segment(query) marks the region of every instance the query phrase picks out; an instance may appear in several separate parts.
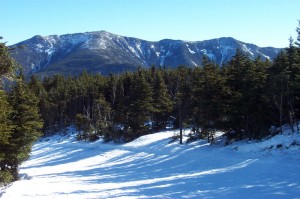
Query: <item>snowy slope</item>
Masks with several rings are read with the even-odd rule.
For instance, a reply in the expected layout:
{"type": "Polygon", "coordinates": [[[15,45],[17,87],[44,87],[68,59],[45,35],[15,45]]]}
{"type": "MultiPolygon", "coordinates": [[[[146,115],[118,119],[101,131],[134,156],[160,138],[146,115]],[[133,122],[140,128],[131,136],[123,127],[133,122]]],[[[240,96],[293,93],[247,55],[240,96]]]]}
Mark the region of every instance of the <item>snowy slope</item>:
{"type": "Polygon", "coordinates": [[[28,198],[47,198],[51,199],[66,198],[158,198],[267,198],[300,198],[300,134],[292,134],[286,133],[262,142],[248,142],[244,141],[224,148],[221,138],[216,145],[209,145],[204,141],[200,141],[189,144],[180,145],[176,142],[170,142],[172,136],[179,131],[167,131],[141,137],[130,143],[121,145],[105,144],[100,141],[93,143],[76,142],[73,133],[66,136],[56,136],[39,141],[34,145],[31,158],[21,166],[20,173],[23,179],[0,191],[3,199],[28,198]]]}

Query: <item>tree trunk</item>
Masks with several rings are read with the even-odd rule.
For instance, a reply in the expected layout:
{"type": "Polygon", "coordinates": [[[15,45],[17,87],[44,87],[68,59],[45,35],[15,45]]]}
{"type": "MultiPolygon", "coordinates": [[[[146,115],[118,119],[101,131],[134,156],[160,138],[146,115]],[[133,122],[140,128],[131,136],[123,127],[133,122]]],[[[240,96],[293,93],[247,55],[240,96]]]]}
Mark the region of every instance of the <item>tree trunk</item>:
{"type": "Polygon", "coordinates": [[[181,105],[179,108],[179,118],[180,132],[180,144],[182,144],[183,137],[182,130],[182,114],[181,105]]]}

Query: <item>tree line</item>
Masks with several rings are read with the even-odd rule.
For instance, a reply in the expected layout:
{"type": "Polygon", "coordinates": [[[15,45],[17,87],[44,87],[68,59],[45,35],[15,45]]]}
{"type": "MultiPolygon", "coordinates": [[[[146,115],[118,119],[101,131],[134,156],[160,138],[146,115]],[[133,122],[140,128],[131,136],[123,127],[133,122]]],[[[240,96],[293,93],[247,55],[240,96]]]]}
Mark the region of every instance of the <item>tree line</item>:
{"type": "Polygon", "coordinates": [[[298,120],[300,112],[300,56],[299,43],[290,41],[290,46],[281,52],[272,63],[268,58],[264,61],[259,57],[254,60],[250,59],[237,48],[236,54],[226,65],[220,68],[217,64],[210,60],[205,55],[202,59],[202,66],[191,68],[183,66],[173,69],[161,68],[153,66],[147,69],[140,68],[136,71],[106,76],[84,72],[77,77],[57,75],[40,80],[33,75],[27,85],[39,99],[40,112],[44,123],[44,135],[50,135],[74,123],[79,131],[78,139],[92,141],[102,137],[107,141],[128,142],[142,135],[161,130],[167,127],[180,128],[188,127],[192,129],[191,139],[206,138],[209,142],[213,142],[214,135],[217,130],[226,131],[228,138],[243,139],[259,139],[272,134],[283,131],[270,129],[271,126],[281,127],[284,123],[294,127],[298,120]]]}

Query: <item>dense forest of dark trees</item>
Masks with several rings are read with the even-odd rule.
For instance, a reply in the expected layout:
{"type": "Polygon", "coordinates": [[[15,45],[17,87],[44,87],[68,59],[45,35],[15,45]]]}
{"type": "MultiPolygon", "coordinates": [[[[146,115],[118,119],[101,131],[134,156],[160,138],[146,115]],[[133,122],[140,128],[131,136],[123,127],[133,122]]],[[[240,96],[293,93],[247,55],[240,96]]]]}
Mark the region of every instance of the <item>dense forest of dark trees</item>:
{"type": "Polygon", "coordinates": [[[269,60],[263,61],[259,58],[251,60],[238,49],[231,61],[221,68],[206,57],[203,57],[202,67],[190,68],[181,65],[176,69],[158,68],[154,66],[147,69],[140,68],[135,72],[120,74],[113,74],[107,77],[100,75],[95,75],[84,72],[79,77],[64,77],[58,75],[40,80],[33,75],[29,83],[29,87],[38,97],[42,118],[45,122],[44,127],[45,135],[49,135],[74,123],[81,132],[77,139],[90,140],[95,140],[102,136],[108,141],[112,140],[116,142],[130,141],[142,135],[164,129],[172,122],[175,128],[188,127],[193,130],[192,138],[207,138],[209,142],[213,142],[214,133],[218,130],[227,132],[229,136],[238,139],[260,139],[275,132],[269,130],[272,125],[279,126],[286,124],[294,126],[299,117],[300,112],[300,56],[299,45],[292,44],[284,51],[280,53],[272,64],[269,60]]]}
{"type": "MultiPolygon", "coordinates": [[[[206,139],[212,144],[214,140],[214,135],[217,130],[224,131],[229,139],[260,139],[267,136],[282,132],[282,124],[289,124],[294,131],[300,132],[297,125],[300,115],[300,28],[297,28],[298,38],[296,42],[290,41],[290,45],[278,55],[274,61],[263,61],[260,57],[252,61],[238,49],[234,57],[225,66],[221,67],[204,56],[201,67],[190,68],[186,66],[180,66],[176,69],[159,68],[154,66],[147,69],[140,68],[136,71],[106,76],[84,72],[77,77],[57,75],[42,79],[32,76],[26,84],[21,71],[16,78],[9,92],[0,87],[0,182],[8,182],[17,179],[18,165],[28,158],[31,146],[41,135],[47,136],[63,130],[70,125],[75,125],[79,133],[77,137],[80,140],[93,141],[101,137],[107,141],[122,142],[128,142],[140,136],[165,129],[168,125],[181,130],[186,127],[191,128],[190,140],[197,139],[206,139]],[[279,127],[279,130],[270,129],[271,126],[279,127]]],[[[9,50],[4,43],[0,43],[0,75],[2,80],[11,74],[16,65],[9,55],[9,50]]],[[[181,136],[177,136],[182,144],[181,136]]]]}

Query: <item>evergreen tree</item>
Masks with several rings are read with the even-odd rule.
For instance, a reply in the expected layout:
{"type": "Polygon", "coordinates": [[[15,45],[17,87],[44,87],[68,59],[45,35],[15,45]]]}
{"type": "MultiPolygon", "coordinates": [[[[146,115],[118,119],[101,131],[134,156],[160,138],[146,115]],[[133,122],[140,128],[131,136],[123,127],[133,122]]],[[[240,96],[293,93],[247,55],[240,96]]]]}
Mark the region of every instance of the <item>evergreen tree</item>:
{"type": "MultiPolygon", "coordinates": [[[[11,116],[12,109],[8,102],[6,93],[2,90],[0,90],[0,130],[0,143],[1,149],[4,145],[8,144],[9,139],[11,135],[12,129],[12,125],[10,120],[9,119],[10,114],[11,116]]],[[[0,157],[0,159],[3,159],[3,154],[1,154],[0,157]]]]}
{"type": "Polygon", "coordinates": [[[91,124],[92,124],[91,117],[90,119],[88,115],[78,114],[77,114],[75,118],[75,126],[78,131],[79,131],[77,135],[77,140],[81,141],[82,140],[86,141],[88,140],[92,140],[92,136],[93,138],[95,134],[94,131],[94,129],[91,124]]]}
{"type": "Polygon", "coordinates": [[[32,145],[41,135],[41,130],[43,123],[40,118],[38,106],[38,98],[33,94],[25,83],[22,74],[21,74],[14,87],[10,95],[10,101],[13,108],[12,115],[11,119],[12,119],[14,127],[13,132],[9,140],[8,154],[7,152],[6,157],[9,160],[8,165],[11,168],[14,175],[15,179],[17,179],[18,165],[29,157],[30,150],[32,145]]]}
{"type": "Polygon", "coordinates": [[[203,69],[199,68],[196,68],[194,74],[194,78],[192,94],[193,112],[194,126],[194,130],[198,136],[196,137],[207,137],[208,142],[213,142],[214,138],[214,134],[218,128],[221,128],[220,124],[224,116],[224,103],[223,101],[225,97],[225,86],[223,77],[221,75],[219,67],[215,64],[208,60],[207,56],[203,56],[202,63],[203,69]]]}
{"type": "MultiPolygon", "coordinates": [[[[9,50],[5,43],[0,42],[0,75],[1,79],[4,75],[10,74],[16,67],[15,61],[11,58],[9,54],[9,50]]],[[[2,38],[3,37],[0,37],[0,41],[2,38]]]]}
{"type": "Polygon", "coordinates": [[[92,123],[95,129],[95,136],[90,140],[94,140],[98,139],[98,136],[104,136],[105,138],[105,140],[111,140],[111,132],[113,128],[112,114],[112,110],[110,104],[107,102],[102,94],[100,94],[100,96],[94,101],[93,108],[93,112],[92,123]]]}
{"type": "Polygon", "coordinates": [[[2,90],[0,90],[0,142],[0,186],[13,180],[13,176],[10,173],[10,167],[9,169],[7,162],[10,160],[8,160],[6,155],[8,152],[7,148],[8,148],[13,128],[13,125],[11,119],[10,121],[10,117],[12,110],[12,109],[8,102],[6,93],[2,90]]]}
{"type": "Polygon", "coordinates": [[[182,144],[183,135],[182,132],[184,125],[188,123],[191,118],[189,113],[191,113],[191,94],[192,70],[188,68],[185,66],[179,66],[179,67],[175,72],[174,85],[175,83],[174,92],[175,96],[174,97],[175,108],[174,109],[176,116],[176,123],[177,127],[179,127],[180,131],[179,136],[180,144],[182,144]]]}
{"type": "Polygon", "coordinates": [[[5,43],[0,42],[0,82],[1,80],[0,87],[0,186],[4,184],[8,183],[14,180],[14,178],[8,164],[9,159],[7,156],[8,151],[7,149],[10,143],[10,139],[12,135],[14,127],[11,118],[12,108],[8,101],[8,97],[6,93],[3,89],[3,85],[2,83],[3,77],[5,77],[13,71],[15,67],[15,63],[13,59],[9,56],[8,47],[6,47],[5,43]]]}
{"type": "Polygon", "coordinates": [[[133,83],[133,77],[132,73],[126,73],[122,75],[121,75],[117,85],[116,94],[116,98],[114,110],[114,116],[113,120],[114,125],[114,129],[111,135],[112,139],[116,142],[123,141],[126,136],[130,134],[132,130],[130,126],[130,118],[129,116],[131,111],[131,105],[133,102],[133,93],[132,89],[133,83]]]}
{"type": "Polygon", "coordinates": [[[129,135],[129,139],[132,139],[148,133],[150,128],[147,123],[152,123],[151,118],[151,116],[154,110],[153,105],[153,91],[150,85],[147,81],[145,75],[142,70],[138,70],[138,71],[134,73],[132,85],[131,102],[130,106],[129,119],[129,125],[132,130],[132,133],[133,134],[129,135]]]}
{"type": "Polygon", "coordinates": [[[256,129],[259,125],[256,124],[258,117],[263,117],[262,121],[265,121],[266,113],[262,107],[266,107],[267,102],[264,93],[266,93],[266,79],[267,75],[266,71],[266,67],[256,66],[257,63],[252,61],[247,57],[239,50],[237,50],[236,55],[232,59],[225,67],[226,85],[228,86],[229,90],[227,105],[228,108],[226,112],[227,118],[226,117],[227,130],[231,132],[235,132],[238,138],[241,139],[246,137],[259,139],[262,135],[258,134],[265,130],[267,123],[263,122],[261,123],[265,124],[256,129]],[[258,106],[259,103],[262,106],[258,106]]]}
{"type": "Polygon", "coordinates": [[[269,61],[262,61],[259,57],[253,61],[252,67],[248,73],[249,88],[250,88],[248,92],[250,93],[248,107],[249,115],[248,128],[246,132],[247,133],[246,137],[250,139],[260,139],[268,135],[268,130],[271,125],[270,117],[269,113],[271,109],[270,103],[270,99],[268,95],[268,81],[267,83],[268,77],[268,70],[270,66],[269,61]]]}
{"type": "MultiPolygon", "coordinates": [[[[290,122],[289,122],[293,131],[294,131],[294,125],[298,119],[300,115],[299,116],[299,111],[297,107],[299,107],[300,109],[300,53],[299,49],[298,49],[294,46],[294,42],[292,38],[290,38],[290,43],[288,48],[286,49],[288,61],[287,63],[288,71],[288,75],[287,94],[287,99],[289,114],[290,122]]],[[[299,131],[297,124],[297,131],[299,131]]]]}
{"type": "Polygon", "coordinates": [[[298,27],[296,29],[297,35],[297,39],[296,43],[295,43],[299,50],[300,46],[300,20],[298,20],[298,27]]]}
{"type": "Polygon", "coordinates": [[[288,117],[286,98],[287,94],[287,90],[286,90],[288,83],[289,79],[289,75],[287,61],[287,56],[285,52],[281,52],[275,59],[273,64],[271,66],[268,71],[268,80],[269,96],[271,100],[270,100],[275,110],[272,112],[275,112],[278,117],[273,118],[273,120],[277,125],[281,127],[281,134],[282,132],[282,125],[286,122],[288,122],[288,117]]]}
{"type": "Polygon", "coordinates": [[[172,111],[173,103],[169,94],[168,95],[168,90],[167,86],[164,81],[164,80],[160,71],[156,71],[158,72],[155,72],[153,90],[153,95],[154,93],[153,100],[153,105],[154,111],[153,115],[154,127],[155,130],[160,130],[166,127],[167,121],[168,121],[170,112],[172,111]]]}

